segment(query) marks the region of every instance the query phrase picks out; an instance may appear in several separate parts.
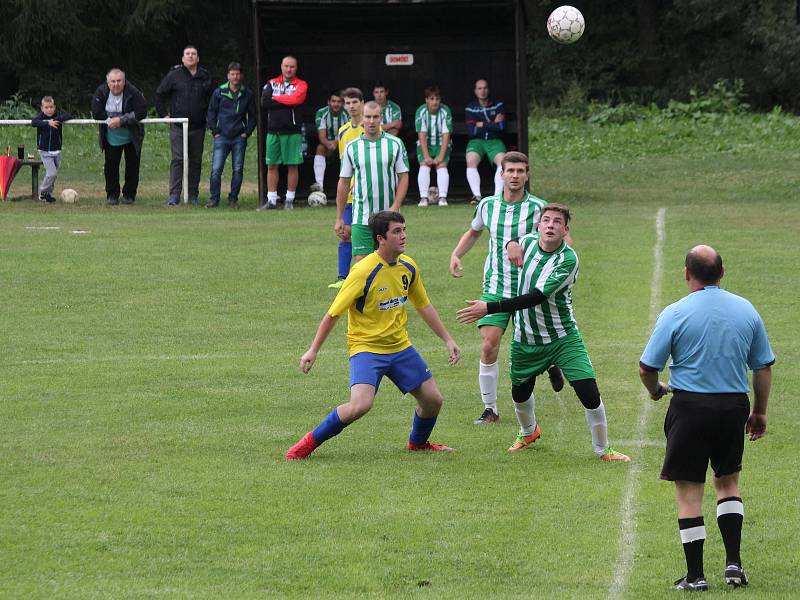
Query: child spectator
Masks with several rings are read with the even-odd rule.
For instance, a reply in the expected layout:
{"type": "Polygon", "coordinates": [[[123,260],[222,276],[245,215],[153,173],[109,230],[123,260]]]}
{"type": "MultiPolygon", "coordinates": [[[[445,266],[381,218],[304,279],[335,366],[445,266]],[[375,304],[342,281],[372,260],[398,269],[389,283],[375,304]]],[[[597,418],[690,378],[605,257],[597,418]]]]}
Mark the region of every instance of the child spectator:
{"type": "Polygon", "coordinates": [[[50,203],[55,202],[55,198],[52,195],[59,168],[62,145],[62,135],[61,124],[66,121],[72,119],[72,115],[64,111],[57,110],[56,104],[51,96],[44,96],[41,101],[41,111],[31,121],[31,125],[37,128],[37,145],[40,156],[45,169],[45,176],[40,189],[39,200],[50,203]]]}

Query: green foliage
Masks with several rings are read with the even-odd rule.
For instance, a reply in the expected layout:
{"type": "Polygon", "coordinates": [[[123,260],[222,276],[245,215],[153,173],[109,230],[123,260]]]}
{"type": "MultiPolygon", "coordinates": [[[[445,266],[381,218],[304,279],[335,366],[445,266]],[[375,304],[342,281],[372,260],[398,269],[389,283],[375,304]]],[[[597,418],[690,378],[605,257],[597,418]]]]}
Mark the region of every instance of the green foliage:
{"type": "Polygon", "coordinates": [[[0,119],[29,119],[35,116],[37,112],[29,101],[24,100],[21,92],[16,92],[0,104],[0,119]]]}

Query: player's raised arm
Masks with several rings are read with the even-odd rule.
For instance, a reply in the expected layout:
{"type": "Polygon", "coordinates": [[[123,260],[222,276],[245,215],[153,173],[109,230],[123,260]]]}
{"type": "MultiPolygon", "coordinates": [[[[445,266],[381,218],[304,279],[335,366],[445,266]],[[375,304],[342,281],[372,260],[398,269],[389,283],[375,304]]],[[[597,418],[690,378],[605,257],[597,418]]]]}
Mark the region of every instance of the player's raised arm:
{"type": "Polygon", "coordinates": [[[332,317],[330,314],[326,313],[319,325],[314,338],[308,350],[302,356],[300,360],[300,367],[303,372],[307,374],[311,369],[316,359],[318,353],[321,347],[338,321],[339,317],[332,317]]]}
{"type": "Polygon", "coordinates": [[[481,235],[482,230],[476,231],[470,228],[464,233],[451,254],[449,271],[452,276],[458,278],[463,277],[463,267],[460,259],[472,248],[481,235]]]}

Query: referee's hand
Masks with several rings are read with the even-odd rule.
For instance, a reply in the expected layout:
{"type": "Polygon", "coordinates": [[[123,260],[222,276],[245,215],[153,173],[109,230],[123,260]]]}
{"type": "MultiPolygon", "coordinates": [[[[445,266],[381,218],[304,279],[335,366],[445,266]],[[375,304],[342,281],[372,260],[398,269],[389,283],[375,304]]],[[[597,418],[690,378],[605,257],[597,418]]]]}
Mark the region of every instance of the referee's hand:
{"type": "Polygon", "coordinates": [[[670,391],[669,386],[659,381],[658,386],[658,390],[654,393],[650,393],[650,398],[654,401],[658,401],[670,391]]]}
{"type": "Polygon", "coordinates": [[[753,441],[759,439],[765,435],[767,426],[767,418],[765,414],[753,413],[749,417],[746,424],[745,431],[750,434],[749,440],[753,441]]]}

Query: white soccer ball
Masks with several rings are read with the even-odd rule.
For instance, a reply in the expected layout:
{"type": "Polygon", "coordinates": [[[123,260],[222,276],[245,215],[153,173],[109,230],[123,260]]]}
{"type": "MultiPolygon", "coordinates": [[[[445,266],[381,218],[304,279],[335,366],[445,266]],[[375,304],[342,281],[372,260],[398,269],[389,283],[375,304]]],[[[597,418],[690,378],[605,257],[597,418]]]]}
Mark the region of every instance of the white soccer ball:
{"type": "Polygon", "coordinates": [[[566,5],[557,8],[549,15],[547,22],[547,29],[550,36],[554,41],[563,44],[570,44],[576,42],[583,34],[585,27],[585,22],[583,16],[579,10],[571,6],[566,5]]]}
{"type": "Polygon", "coordinates": [[[327,203],[327,198],[324,192],[320,191],[316,191],[311,193],[308,197],[307,202],[310,207],[316,207],[325,206],[327,203]]]}
{"type": "Polygon", "coordinates": [[[79,196],[77,192],[73,189],[67,188],[62,191],[60,197],[63,203],[74,204],[78,202],[79,196]]]}
{"type": "Polygon", "coordinates": [[[437,203],[439,199],[439,189],[435,186],[430,186],[428,192],[428,198],[430,203],[437,203]]]}

